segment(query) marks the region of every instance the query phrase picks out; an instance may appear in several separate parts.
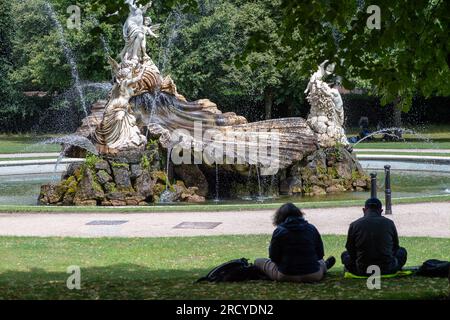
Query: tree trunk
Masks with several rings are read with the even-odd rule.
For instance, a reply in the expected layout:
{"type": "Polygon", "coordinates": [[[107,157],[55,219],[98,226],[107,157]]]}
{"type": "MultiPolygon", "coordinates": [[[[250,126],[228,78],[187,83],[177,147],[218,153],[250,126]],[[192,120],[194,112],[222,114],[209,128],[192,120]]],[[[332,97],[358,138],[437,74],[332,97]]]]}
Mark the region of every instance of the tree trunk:
{"type": "Polygon", "coordinates": [[[397,128],[401,128],[402,126],[402,111],[399,105],[399,103],[398,99],[394,102],[393,111],[393,126],[397,128]]]}
{"type": "Polygon", "coordinates": [[[286,100],[287,110],[288,114],[286,115],[289,117],[295,117],[296,115],[295,105],[293,99],[289,97],[286,100]]]}
{"type": "Polygon", "coordinates": [[[268,120],[272,118],[272,114],[273,98],[273,93],[271,89],[269,88],[267,89],[266,90],[264,95],[265,109],[265,119],[268,120]]]}

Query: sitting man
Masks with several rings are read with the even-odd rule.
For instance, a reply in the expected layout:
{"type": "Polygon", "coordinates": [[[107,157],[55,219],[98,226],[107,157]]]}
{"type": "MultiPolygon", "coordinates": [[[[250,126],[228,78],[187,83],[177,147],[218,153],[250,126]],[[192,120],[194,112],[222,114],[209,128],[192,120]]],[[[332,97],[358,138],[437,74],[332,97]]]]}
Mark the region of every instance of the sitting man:
{"type": "Polygon", "coordinates": [[[380,266],[381,274],[392,274],[400,271],[405,264],[407,259],[407,251],[403,248],[399,246],[399,241],[397,231],[393,221],[382,216],[382,205],[379,199],[375,198],[366,200],[363,217],[355,221],[350,226],[346,246],[347,251],[342,254],[341,258],[346,270],[356,275],[364,276],[367,275],[367,268],[372,265],[380,266]]]}

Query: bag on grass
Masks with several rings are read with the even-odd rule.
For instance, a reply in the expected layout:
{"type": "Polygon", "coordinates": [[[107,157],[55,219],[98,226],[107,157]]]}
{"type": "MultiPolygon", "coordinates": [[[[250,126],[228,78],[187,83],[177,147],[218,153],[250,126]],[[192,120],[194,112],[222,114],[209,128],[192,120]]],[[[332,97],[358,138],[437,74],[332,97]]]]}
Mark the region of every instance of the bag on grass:
{"type": "Polygon", "coordinates": [[[218,266],[211,270],[206,276],[199,279],[195,282],[209,281],[207,282],[237,282],[253,280],[263,280],[267,278],[262,272],[253,265],[248,263],[248,260],[244,258],[229,261],[218,266]]]}
{"type": "Polygon", "coordinates": [[[449,276],[450,268],[450,262],[448,261],[443,261],[434,259],[430,259],[430,260],[425,261],[419,269],[417,273],[417,275],[421,276],[432,277],[447,277],[449,276]]]}

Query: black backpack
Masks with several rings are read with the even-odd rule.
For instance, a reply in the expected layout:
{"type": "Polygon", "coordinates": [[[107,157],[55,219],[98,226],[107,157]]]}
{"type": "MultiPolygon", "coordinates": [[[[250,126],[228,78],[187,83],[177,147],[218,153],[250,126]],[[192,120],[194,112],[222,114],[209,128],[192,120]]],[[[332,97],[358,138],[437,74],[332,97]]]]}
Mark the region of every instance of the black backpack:
{"type": "Polygon", "coordinates": [[[432,259],[424,262],[417,272],[416,274],[420,276],[433,277],[449,277],[450,269],[450,262],[446,261],[442,261],[434,259],[432,259]]]}
{"type": "Polygon", "coordinates": [[[206,276],[199,279],[195,282],[209,281],[207,282],[237,282],[253,280],[265,280],[268,278],[260,270],[253,265],[248,263],[248,260],[244,258],[229,261],[218,266],[211,270],[206,276]]]}

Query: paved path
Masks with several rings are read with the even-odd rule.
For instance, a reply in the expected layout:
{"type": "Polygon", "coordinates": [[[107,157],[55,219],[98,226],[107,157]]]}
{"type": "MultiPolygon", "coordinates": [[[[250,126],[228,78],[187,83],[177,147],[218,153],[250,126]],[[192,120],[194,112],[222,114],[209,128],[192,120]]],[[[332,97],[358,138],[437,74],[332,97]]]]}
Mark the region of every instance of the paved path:
{"type": "MultiPolygon", "coordinates": [[[[262,211],[220,212],[166,213],[147,213],[125,214],[104,213],[92,214],[69,213],[61,214],[54,213],[42,214],[0,214],[0,236],[50,236],[73,237],[168,237],[255,234],[271,234],[273,230],[271,220],[274,211],[262,211]],[[210,229],[185,229],[173,228],[184,222],[205,222],[220,223],[217,227],[210,229]],[[87,225],[94,220],[101,223],[115,221],[126,222],[120,225],[87,225]]],[[[396,205],[393,209],[395,214],[389,217],[395,221],[400,236],[425,236],[450,238],[450,203],[427,203],[419,204],[396,205]]],[[[307,209],[307,220],[316,225],[322,234],[346,234],[349,223],[362,215],[360,207],[345,208],[307,209]]]]}

